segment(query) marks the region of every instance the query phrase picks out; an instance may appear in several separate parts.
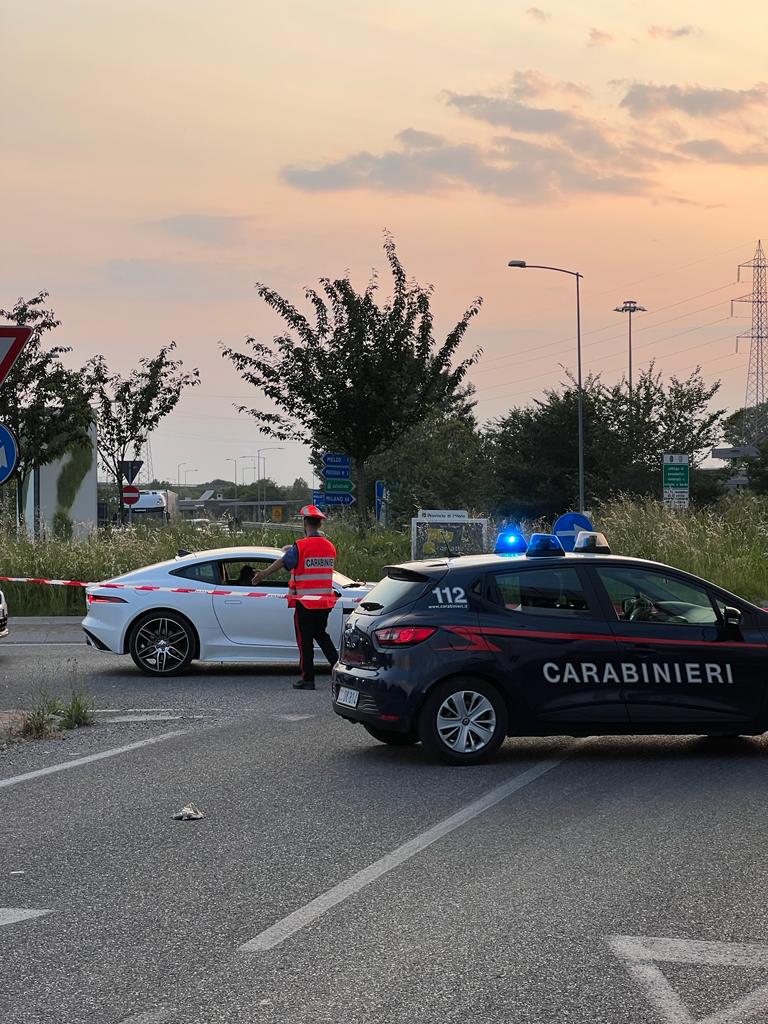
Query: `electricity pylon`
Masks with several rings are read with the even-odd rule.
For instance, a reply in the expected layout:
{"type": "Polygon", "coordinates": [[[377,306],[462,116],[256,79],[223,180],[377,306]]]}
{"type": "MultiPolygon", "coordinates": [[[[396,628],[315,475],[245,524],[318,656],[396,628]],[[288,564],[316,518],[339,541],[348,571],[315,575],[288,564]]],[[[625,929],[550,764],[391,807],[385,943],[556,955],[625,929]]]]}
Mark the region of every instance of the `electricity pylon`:
{"type": "Polygon", "coordinates": [[[755,445],[768,437],[768,409],[766,405],[766,347],[768,343],[768,294],[766,286],[766,270],[768,266],[761,241],[759,241],[753,259],[739,265],[737,281],[741,280],[742,268],[752,269],[752,293],[732,300],[731,310],[734,302],[751,303],[751,332],[737,336],[737,352],[739,341],[749,340],[750,344],[743,426],[742,430],[745,443],[755,445]]]}

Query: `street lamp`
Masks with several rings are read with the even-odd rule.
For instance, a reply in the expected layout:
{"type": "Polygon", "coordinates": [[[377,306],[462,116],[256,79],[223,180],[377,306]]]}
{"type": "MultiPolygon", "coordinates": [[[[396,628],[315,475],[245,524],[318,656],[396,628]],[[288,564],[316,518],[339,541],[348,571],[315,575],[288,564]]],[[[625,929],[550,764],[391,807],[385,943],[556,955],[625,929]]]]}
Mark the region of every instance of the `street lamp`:
{"type": "Polygon", "coordinates": [[[262,452],[274,450],[284,450],[284,446],[269,446],[257,450],[256,458],[262,463],[264,468],[263,475],[261,475],[261,468],[259,468],[259,473],[263,482],[262,483],[262,493],[263,501],[262,508],[266,520],[266,512],[265,508],[266,502],[266,459],[262,456],[262,452]]]}
{"type": "Polygon", "coordinates": [[[585,503],[584,466],[583,400],[582,373],[581,344],[580,300],[580,281],[583,275],[578,272],[561,268],[539,265],[532,265],[520,260],[510,260],[507,265],[512,268],[527,269],[540,269],[567,274],[575,278],[576,290],[577,361],[577,383],[578,387],[577,396],[578,420],[578,473],[579,495],[579,509],[583,514],[585,503]]]}
{"type": "Polygon", "coordinates": [[[632,409],[633,387],[632,348],[632,313],[648,311],[645,307],[640,306],[635,300],[624,300],[623,304],[614,308],[614,311],[628,314],[628,381],[630,414],[632,409]]]}
{"type": "Polygon", "coordinates": [[[180,485],[181,467],[188,465],[186,462],[180,462],[177,466],[177,489],[180,485]]]}
{"type": "MultiPolygon", "coordinates": [[[[257,460],[257,456],[240,456],[237,461],[242,461],[251,460],[251,467],[254,472],[254,484],[255,482],[255,472],[256,474],[255,464],[257,460]]],[[[243,471],[242,479],[242,483],[245,484],[245,471],[243,471]]]]}
{"type": "Polygon", "coordinates": [[[198,470],[193,468],[194,469],[185,469],[184,473],[185,479],[185,487],[187,483],[187,477],[190,472],[195,473],[193,472],[198,472],[198,470]]]}
{"type": "Polygon", "coordinates": [[[237,489],[237,458],[228,458],[224,460],[228,462],[233,462],[234,472],[234,496],[236,501],[238,496],[237,489]]]}

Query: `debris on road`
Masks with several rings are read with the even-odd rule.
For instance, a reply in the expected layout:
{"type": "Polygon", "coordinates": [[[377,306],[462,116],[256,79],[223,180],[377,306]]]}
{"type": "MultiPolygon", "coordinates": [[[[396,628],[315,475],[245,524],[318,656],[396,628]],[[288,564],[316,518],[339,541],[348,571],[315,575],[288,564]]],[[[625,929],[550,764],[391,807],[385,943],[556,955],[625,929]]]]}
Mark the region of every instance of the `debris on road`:
{"type": "Polygon", "coordinates": [[[184,821],[189,820],[198,820],[204,818],[204,814],[194,804],[190,803],[173,815],[174,820],[180,820],[184,821]]]}

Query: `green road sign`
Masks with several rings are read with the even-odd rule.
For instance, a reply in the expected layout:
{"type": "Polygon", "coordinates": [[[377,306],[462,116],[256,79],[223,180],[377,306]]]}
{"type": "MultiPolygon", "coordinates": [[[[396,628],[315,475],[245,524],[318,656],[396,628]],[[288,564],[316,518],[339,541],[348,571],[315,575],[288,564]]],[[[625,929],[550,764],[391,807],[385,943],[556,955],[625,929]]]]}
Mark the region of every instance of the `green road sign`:
{"type": "Polygon", "coordinates": [[[355,487],[354,483],[350,480],[338,479],[327,479],[324,483],[324,489],[326,493],[349,493],[353,491],[355,487]]]}
{"type": "Polygon", "coordinates": [[[689,487],[690,475],[689,458],[687,454],[681,454],[665,453],[663,457],[663,500],[668,507],[687,508],[689,503],[689,487]]]}

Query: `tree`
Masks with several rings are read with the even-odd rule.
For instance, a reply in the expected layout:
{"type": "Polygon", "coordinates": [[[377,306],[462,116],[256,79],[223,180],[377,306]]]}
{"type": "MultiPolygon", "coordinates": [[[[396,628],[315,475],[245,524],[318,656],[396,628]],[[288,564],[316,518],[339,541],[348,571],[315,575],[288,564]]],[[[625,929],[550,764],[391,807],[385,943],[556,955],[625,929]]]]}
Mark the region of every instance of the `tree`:
{"type": "Polygon", "coordinates": [[[440,410],[411,429],[397,441],[391,450],[372,459],[370,465],[370,478],[385,480],[389,494],[387,509],[387,525],[401,525],[411,518],[419,508],[458,508],[476,510],[482,506],[485,488],[484,469],[482,458],[482,440],[473,411],[469,390],[445,410],[440,410]]]}
{"type": "Polygon", "coordinates": [[[88,381],[95,400],[98,429],[99,458],[104,468],[114,480],[119,493],[123,478],[120,464],[131,455],[137,459],[143,445],[162,419],[176,407],[184,388],[199,384],[199,373],[197,369],[188,372],[182,370],[182,361],[169,358],[176,346],[173,342],[161,348],[157,356],[140,359],[138,368],[131,371],[127,377],[110,373],[103,355],[95,357],[87,363],[88,381]]]}
{"type": "MultiPolygon", "coordinates": [[[[33,470],[52,462],[74,449],[90,446],[89,428],[93,418],[82,371],[68,369],[63,365],[61,357],[72,350],[64,346],[44,347],[44,335],[61,325],[46,303],[49,293],[42,291],[30,299],[19,298],[12,310],[0,309],[0,316],[18,325],[32,328],[32,334],[10,373],[0,387],[0,405],[3,420],[18,437],[20,454],[17,475],[17,515],[20,522],[23,518],[23,491],[25,482],[33,470]]],[[[37,532],[39,513],[35,511],[35,528],[37,532]]]]}
{"type": "MultiPolygon", "coordinates": [[[[710,403],[719,390],[719,382],[706,386],[697,367],[684,381],[673,376],[666,385],[652,363],[635,381],[631,406],[626,380],[607,388],[596,375],[587,376],[583,388],[585,469],[586,492],[590,501],[605,500],[616,493],[659,494],[662,456],[665,451],[689,453],[695,469],[720,435],[724,410],[710,410],[710,403]]],[[[559,391],[547,391],[545,399],[493,421],[485,430],[485,446],[493,491],[501,496],[498,510],[510,515],[553,514],[574,506],[578,496],[576,431],[578,388],[570,377],[559,391]]]]}
{"type": "Polygon", "coordinates": [[[354,459],[361,528],[367,523],[366,464],[373,457],[390,450],[400,437],[450,402],[479,352],[452,367],[452,360],[472,319],[480,309],[481,299],[475,299],[440,345],[433,335],[432,288],[408,280],[397,254],[394,240],[387,234],[383,246],[394,283],[394,295],[381,305],[376,304],[377,279],[374,274],[363,292],[356,291],[348,275],[338,279],[320,278],[320,290],[305,288],[305,296],[312,308],[313,323],[282,296],[264,284],[257,284],[258,295],[284,320],[289,332],[276,336],[271,345],[246,338],[250,352],[243,353],[224,346],[223,355],[230,359],[244,380],[261,390],[277,411],[236,406],[254,418],[264,434],[279,440],[295,439],[310,445],[316,454],[328,449],[345,452],[354,459]]]}

